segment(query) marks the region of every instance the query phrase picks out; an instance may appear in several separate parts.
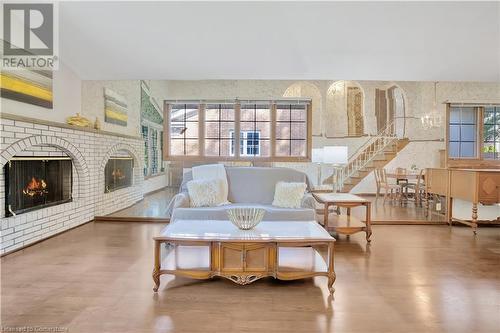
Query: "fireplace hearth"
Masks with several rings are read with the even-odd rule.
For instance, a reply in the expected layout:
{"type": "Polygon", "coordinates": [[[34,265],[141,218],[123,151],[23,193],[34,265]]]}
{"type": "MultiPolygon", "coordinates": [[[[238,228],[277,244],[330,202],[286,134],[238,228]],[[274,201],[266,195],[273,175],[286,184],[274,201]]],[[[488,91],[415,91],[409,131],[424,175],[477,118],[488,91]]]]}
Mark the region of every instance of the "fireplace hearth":
{"type": "Polygon", "coordinates": [[[47,157],[23,158],[14,158],[8,162],[4,169],[5,175],[5,184],[6,190],[5,207],[6,217],[16,215],[30,211],[71,201],[72,199],[72,162],[70,158],[58,157],[47,157]]]}

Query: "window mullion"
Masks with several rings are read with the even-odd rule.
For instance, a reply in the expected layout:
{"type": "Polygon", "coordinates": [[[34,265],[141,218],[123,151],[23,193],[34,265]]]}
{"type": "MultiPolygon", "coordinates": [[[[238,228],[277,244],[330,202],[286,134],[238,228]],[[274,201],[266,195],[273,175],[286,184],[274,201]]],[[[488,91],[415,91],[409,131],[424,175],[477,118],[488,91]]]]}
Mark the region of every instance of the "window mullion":
{"type": "Polygon", "coordinates": [[[199,104],[198,111],[198,140],[199,156],[205,156],[205,112],[206,104],[199,104]]]}
{"type": "Polygon", "coordinates": [[[310,161],[312,158],[312,109],[312,105],[313,104],[309,103],[307,104],[306,113],[306,156],[310,161]]]}
{"type": "Polygon", "coordinates": [[[271,122],[270,127],[270,157],[273,158],[276,156],[276,129],[277,125],[276,118],[276,105],[273,101],[270,106],[270,110],[271,114],[270,116],[271,122]]]}
{"type": "Polygon", "coordinates": [[[167,160],[171,153],[170,149],[171,145],[170,139],[171,135],[170,136],[171,116],[171,105],[165,102],[164,101],[163,122],[163,151],[161,152],[164,160],[167,160]]]}
{"type": "Polygon", "coordinates": [[[485,159],[484,158],[483,148],[484,136],[484,117],[485,113],[484,111],[484,107],[478,107],[476,112],[477,116],[476,127],[476,152],[477,150],[476,156],[481,160],[485,159]]]}
{"type": "Polygon", "coordinates": [[[240,138],[241,134],[240,131],[241,125],[240,127],[241,113],[241,104],[239,103],[235,103],[234,108],[234,113],[235,111],[234,117],[235,121],[234,126],[234,158],[239,160],[240,156],[240,138]]]}

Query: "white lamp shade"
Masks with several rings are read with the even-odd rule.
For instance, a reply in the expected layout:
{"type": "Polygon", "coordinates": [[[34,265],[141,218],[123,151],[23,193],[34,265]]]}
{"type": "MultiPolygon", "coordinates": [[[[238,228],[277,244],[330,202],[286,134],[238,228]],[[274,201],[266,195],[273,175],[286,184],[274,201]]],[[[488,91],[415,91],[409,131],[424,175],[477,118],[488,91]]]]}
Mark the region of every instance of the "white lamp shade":
{"type": "Polygon", "coordinates": [[[313,148],[312,150],[312,154],[311,159],[313,163],[323,163],[323,148],[313,148]]]}
{"type": "Polygon", "coordinates": [[[335,164],[347,164],[348,162],[348,147],[346,146],[327,146],[323,148],[323,161],[324,163],[335,164]]]}

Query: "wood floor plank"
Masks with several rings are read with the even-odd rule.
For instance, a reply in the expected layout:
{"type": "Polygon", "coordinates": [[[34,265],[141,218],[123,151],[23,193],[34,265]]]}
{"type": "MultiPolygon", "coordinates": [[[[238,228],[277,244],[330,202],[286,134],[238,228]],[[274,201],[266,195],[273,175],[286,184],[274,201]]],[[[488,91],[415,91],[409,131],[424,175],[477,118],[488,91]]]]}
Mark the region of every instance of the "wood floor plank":
{"type": "Polygon", "coordinates": [[[336,291],[333,300],[329,295],[325,277],[293,281],[282,281],[266,278],[247,286],[240,286],[222,278],[206,281],[198,281],[166,275],[161,277],[162,281],[158,294],[152,293],[153,236],[161,230],[162,224],[103,222],[87,224],[1,259],[1,319],[3,327],[27,326],[64,327],[73,332],[286,332],[479,332],[497,333],[500,324],[500,228],[482,228],[475,238],[466,227],[430,226],[374,226],[373,241],[368,246],[361,234],[339,239],[336,245],[336,291]]]}

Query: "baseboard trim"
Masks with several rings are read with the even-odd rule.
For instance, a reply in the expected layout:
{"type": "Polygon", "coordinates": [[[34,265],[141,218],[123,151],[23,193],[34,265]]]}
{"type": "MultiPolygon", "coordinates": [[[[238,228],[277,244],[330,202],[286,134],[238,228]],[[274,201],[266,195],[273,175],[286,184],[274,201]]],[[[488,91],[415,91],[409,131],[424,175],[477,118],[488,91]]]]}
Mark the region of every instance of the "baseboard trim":
{"type": "Polygon", "coordinates": [[[154,223],[168,223],[170,222],[170,218],[166,218],[146,217],[140,217],[128,216],[124,217],[108,216],[96,216],[94,219],[95,222],[138,222],[145,223],[143,222],[154,223]]]}

